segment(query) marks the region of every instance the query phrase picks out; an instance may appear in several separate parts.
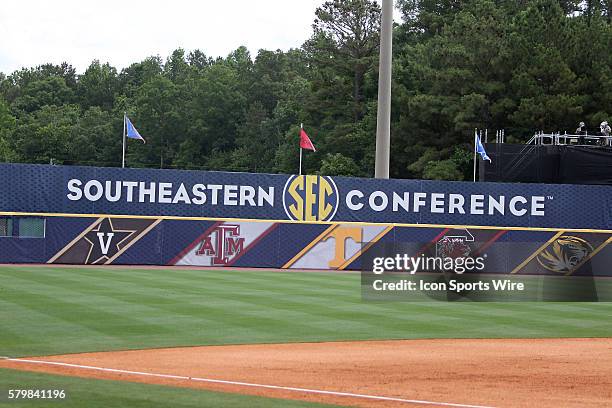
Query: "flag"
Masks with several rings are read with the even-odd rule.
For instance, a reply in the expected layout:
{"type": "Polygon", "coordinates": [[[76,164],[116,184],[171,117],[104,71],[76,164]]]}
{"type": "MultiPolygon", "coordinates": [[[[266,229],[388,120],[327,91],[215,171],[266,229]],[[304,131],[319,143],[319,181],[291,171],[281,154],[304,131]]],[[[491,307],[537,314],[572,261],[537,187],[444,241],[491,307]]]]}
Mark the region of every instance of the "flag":
{"type": "Polygon", "coordinates": [[[316,150],[312,142],[306,132],[302,129],[301,128],[300,135],[300,148],[310,150],[316,152],[316,150]]]}
{"type": "Polygon", "coordinates": [[[125,116],[125,120],[126,136],[129,138],[141,140],[145,143],[146,143],[145,139],[140,135],[138,131],[134,126],[127,116],[126,114],[125,116]]]}
{"type": "Polygon", "coordinates": [[[493,162],[492,161],[485,151],[484,147],[481,142],[480,138],[477,133],[475,136],[475,152],[479,154],[483,160],[488,160],[489,162],[493,162]]]}

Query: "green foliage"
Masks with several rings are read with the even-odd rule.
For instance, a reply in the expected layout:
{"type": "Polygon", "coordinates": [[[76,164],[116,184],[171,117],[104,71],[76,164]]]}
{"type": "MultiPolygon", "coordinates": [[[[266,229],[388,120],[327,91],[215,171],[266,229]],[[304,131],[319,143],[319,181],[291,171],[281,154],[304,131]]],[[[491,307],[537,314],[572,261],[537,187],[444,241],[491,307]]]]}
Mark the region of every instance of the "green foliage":
{"type": "Polygon", "coordinates": [[[452,180],[459,181],[463,180],[463,176],[462,172],[458,169],[454,161],[450,160],[436,161],[428,162],[424,169],[423,174],[423,178],[433,180],[452,180]]]}
{"type": "Polygon", "coordinates": [[[357,122],[363,117],[365,97],[364,92],[366,74],[373,69],[377,60],[377,51],[379,43],[380,19],[380,8],[377,3],[371,0],[335,0],[326,2],[315,11],[316,17],[313,25],[314,35],[304,45],[310,60],[321,71],[318,80],[328,85],[328,89],[340,88],[341,92],[335,95],[344,97],[346,103],[350,100],[352,105],[353,121],[357,122]]]}
{"type": "Polygon", "coordinates": [[[320,172],[321,175],[332,176],[356,176],[360,175],[360,170],[359,168],[352,158],[344,156],[340,153],[335,154],[327,154],[323,160],[320,172]]]}
{"type": "Polygon", "coordinates": [[[20,160],[29,162],[46,164],[53,163],[61,164],[68,158],[75,157],[75,149],[78,143],[74,137],[76,124],[79,120],[80,113],[78,105],[64,105],[60,106],[46,105],[40,109],[26,116],[21,117],[16,128],[8,142],[11,149],[15,151],[20,160]]]}
{"type": "Polygon", "coordinates": [[[46,106],[61,106],[73,103],[75,99],[73,90],[69,88],[64,79],[60,77],[54,76],[40,80],[32,81],[23,87],[22,94],[13,101],[13,108],[17,111],[21,111],[27,114],[41,109],[46,106]]]}
{"type": "Polygon", "coordinates": [[[8,142],[14,131],[16,126],[16,119],[11,114],[7,103],[0,97],[0,160],[5,161],[13,161],[15,158],[15,153],[10,147],[8,142]]]}
{"type": "MultiPolygon", "coordinates": [[[[302,122],[317,148],[317,153],[304,153],[304,172],[372,177],[374,164],[380,7],[374,0],[328,0],[315,11],[312,36],[300,48],[287,51],[260,50],[254,57],[242,46],[223,58],[210,59],[203,51],[176,49],[166,59],[155,55],[120,70],[95,59],[81,76],[68,64],[46,64],[0,76],[0,160],[10,161],[118,166],[121,160],[122,115],[126,111],[147,142],[128,141],[127,160],[128,166],[297,173],[299,127],[302,122]]],[[[578,122],[584,120],[591,129],[612,118],[612,28],[609,1],[545,0],[400,0],[396,3],[405,20],[395,25],[391,177],[471,180],[471,149],[474,128],[506,129],[507,140],[524,141],[536,130],[559,131],[575,129],[578,122]]]]}
{"type": "Polygon", "coordinates": [[[94,106],[100,107],[106,110],[111,110],[113,106],[119,83],[118,75],[116,69],[107,63],[103,65],[96,59],[87,69],[83,75],[79,77],[76,93],[80,104],[84,109],[94,106]]]}

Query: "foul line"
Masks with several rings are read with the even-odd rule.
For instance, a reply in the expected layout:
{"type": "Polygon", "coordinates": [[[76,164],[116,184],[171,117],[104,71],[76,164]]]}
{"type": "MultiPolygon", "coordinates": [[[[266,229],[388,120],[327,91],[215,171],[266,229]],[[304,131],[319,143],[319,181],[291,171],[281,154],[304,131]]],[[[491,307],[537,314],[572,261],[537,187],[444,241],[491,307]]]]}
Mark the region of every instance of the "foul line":
{"type": "Polygon", "coordinates": [[[107,372],[163,378],[174,379],[239,386],[280,390],[297,392],[315,394],[331,395],[365,399],[427,405],[432,405],[463,408],[494,408],[489,406],[472,405],[453,403],[437,402],[389,397],[343,392],[319,390],[293,387],[280,386],[241,382],[193,377],[165,374],[160,374],[116,369],[56,362],[37,360],[8,358],[6,361],[25,363],[62,366],[83,369],[107,372]]]}

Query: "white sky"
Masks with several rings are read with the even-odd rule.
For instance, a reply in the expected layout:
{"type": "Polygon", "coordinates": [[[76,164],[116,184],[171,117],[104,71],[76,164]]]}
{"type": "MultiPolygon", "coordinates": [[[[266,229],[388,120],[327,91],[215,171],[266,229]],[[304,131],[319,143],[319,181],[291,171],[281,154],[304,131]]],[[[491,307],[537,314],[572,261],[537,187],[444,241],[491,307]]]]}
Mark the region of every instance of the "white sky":
{"type": "MultiPolygon", "coordinates": [[[[0,5],[0,72],[7,74],[23,67],[33,67],[48,62],[58,64],[65,61],[74,66],[81,74],[95,58],[103,63],[108,62],[119,70],[152,55],[160,55],[164,60],[177,48],[182,47],[188,52],[198,48],[211,57],[224,56],[244,44],[254,57],[261,48],[270,50],[296,48],[310,37],[316,8],[323,4],[323,0],[118,0],[1,0],[0,5]]],[[[395,20],[400,18],[396,9],[395,20]]]]}
{"type": "Polygon", "coordinates": [[[152,55],[159,55],[165,60],[174,49],[181,47],[188,51],[198,48],[210,57],[225,56],[241,45],[247,46],[254,58],[259,48],[272,50],[299,47],[310,35],[315,10],[325,0],[98,0],[3,0],[0,4],[0,72],[7,74],[23,67],[32,67],[49,62],[57,64],[66,61],[82,73],[94,58],[108,63],[120,69],[152,55]]]}

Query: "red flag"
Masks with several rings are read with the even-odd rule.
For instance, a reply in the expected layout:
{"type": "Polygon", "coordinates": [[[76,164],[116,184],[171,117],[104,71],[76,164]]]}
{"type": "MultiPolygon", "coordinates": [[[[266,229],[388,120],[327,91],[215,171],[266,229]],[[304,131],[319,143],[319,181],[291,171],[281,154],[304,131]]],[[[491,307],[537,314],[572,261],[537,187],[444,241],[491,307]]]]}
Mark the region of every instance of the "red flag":
{"type": "Polygon", "coordinates": [[[302,129],[301,128],[300,135],[300,147],[304,149],[305,149],[317,152],[312,142],[306,132],[302,129]]]}

